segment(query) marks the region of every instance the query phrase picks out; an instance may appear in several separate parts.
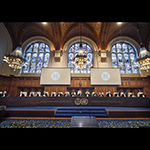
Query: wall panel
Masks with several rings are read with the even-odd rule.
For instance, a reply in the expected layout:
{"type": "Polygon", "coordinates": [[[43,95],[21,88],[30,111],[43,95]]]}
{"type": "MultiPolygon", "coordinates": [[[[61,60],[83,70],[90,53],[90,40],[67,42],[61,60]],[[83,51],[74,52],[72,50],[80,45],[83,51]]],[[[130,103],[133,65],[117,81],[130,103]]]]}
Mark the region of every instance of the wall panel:
{"type": "Polygon", "coordinates": [[[44,90],[49,92],[50,93],[52,91],[56,91],[57,94],[60,91],[64,92],[67,91],[67,87],[71,88],[75,87],[76,88],[86,88],[87,86],[87,90],[89,88],[95,87],[93,91],[97,92],[97,95],[100,92],[104,92],[104,96],[106,92],[110,90],[112,93],[117,91],[118,88],[121,92],[122,91],[125,89],[127,92],[127,93],[133,90],[136,94],[138,90],[139,89],[143,89],[143,90],[146,94],[146,95],[150,97],[150,78],[148,77],[123,77],[121,78],[122,82],[122,85],[116,86],[105,86],[99,85],[95,86],[91,86],[89,77],[72,77],[71,80],[71,85],[69,86],[58,86],[48,85],[44,86],[40,85],[40,77],[16,77],[0,76],[0,91],[2,91],[7,90],[11,97],[12,96],[16,96],[18,95],[21,88],[23,88],[25,92],[26,91],[30,90],[33,91],[36,89],[38,90],[36,91],[41,91],[41,89],[45,89],[44,90]]]}

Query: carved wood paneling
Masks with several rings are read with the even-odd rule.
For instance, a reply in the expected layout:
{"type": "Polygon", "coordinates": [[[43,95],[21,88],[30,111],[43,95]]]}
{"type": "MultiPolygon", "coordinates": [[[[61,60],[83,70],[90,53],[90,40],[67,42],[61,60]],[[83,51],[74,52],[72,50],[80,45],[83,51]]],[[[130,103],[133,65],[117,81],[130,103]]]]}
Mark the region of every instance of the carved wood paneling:
{"type": "Polygon", "coordinates": [[[60,91],[64,92],[67,91],[67,87],[74,88],[72,87],[79,88],[83,88],[94,87],[94,91],[98,93],[100,92],[104,92],[104,96],[106,92],[110,90],[112,93],[117,91],[118,88],[122,92],[124,88],[127,92],[127,93],[131,91],[135,91],[136,94],[138,90],[139,89],[141,89],[147,94],[145,95],[150,96],[150,78],[148,77],[136,77],[132,78],[128,77],[122,77],[122,85],[116,86],[105,86],[101,85],[97,86],[91,86],[89,77],[72,77],[71,80],[71,85],[69,86],[53,86],[55,85],[44,86],[40,85],[40,78],[38,77],[12,77],[0,76],[0,91],[2,91],[7,90],[10,95],[11,96],[15,96],[19,94],[20,88],[23,88],[25,92],[26,91],[29,89],[33,92],[36,88],[38,91],[41,91],[41,89],[45,89],[44,90],[49,92],[54,91],[57,93],[60,91]]]}

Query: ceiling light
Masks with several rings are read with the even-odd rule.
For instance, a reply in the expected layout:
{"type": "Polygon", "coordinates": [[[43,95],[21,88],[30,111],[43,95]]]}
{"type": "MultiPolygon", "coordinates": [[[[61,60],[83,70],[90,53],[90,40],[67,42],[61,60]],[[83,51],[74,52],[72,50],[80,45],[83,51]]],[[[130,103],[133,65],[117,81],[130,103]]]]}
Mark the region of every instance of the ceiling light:
{"type": "Polygon", "coordinates": [[[24,29],[25,24],[24,23],[21,37],[20,43],[16,49],[12,52],[10,54],[6,55],[3,57],[3,61],[7,63],[9,67],[14,69],[15,72],[17,70],[15,69],[20,69],[27,64],[26,63],[25,61],[26,61],[22,56],[22,44],[23,34],[25,30],[24,29]]]}
{"type": "Polygon", "coordinates": [[[137,59],[137,63],[134,64],[138,67],[140,67],[141,70],[146,70],[148,72],[150,68],[150,52],[148,51],[147,50],[144,46],[145,45],[141,45],[140,50],[139,59],[137,59]]]}
{"type": "Polygon", "coordinates": [[[123,23],[121,22],[117,22],[118,25],[121,25],[123,23]]]}
{"type": "Polygon", "coordinates": [[[22,56],[22,49],[19,45],[13,52],[5,56],[4,55],[3,61],[7,63],[8,63],[9,67],[14,69],[15,72],[16,70],[17,69],[21,69],[22,66],[25,66],[25,60],[22,56]]]}
{"type": "Polygon", "coordinates": [[[77,68],[81,70],[82,69],[86,68],[86,65],[88,65],[88,59],[86,54],[87,53],[83,51],[82,40],[82,27],[80,24],[80,47],[78,52],[76,56],[77,57],[74,57],[73,61],[74,59],[73,64],[77,66],[77,68]]]}
{"type": "Polygon", "coordinates": [[[48,23],[46,22],[42,22],[42,24],[46,25],[48,23]]]}

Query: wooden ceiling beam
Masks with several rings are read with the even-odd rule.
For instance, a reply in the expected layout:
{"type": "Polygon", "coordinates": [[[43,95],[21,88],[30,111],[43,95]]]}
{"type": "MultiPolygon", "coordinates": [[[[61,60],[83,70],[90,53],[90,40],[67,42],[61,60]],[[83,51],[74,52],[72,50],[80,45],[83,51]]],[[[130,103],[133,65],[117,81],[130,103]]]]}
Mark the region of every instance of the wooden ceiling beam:
{"type": "MultiPolygon", "coordinates": [[[[26,22],[28,23],[22,22],[4,22],[4,24],[9,32],[12,39],[13,45],[13,49],[14,49],[19,45],[22,34],[23,27],[24,25],[25,31],[23,37],[23,42],[29,38],[33,36],[44,36],[50,40],[51,40],[54,45],[55,49],[62,49],[64,44],[71,38],[75,36],[78,36],[80,32],[80,27],[79,29],[80,23],[78,22],[70,22],[70,25],[68,25],[69,22],[65,25],[65,22],[63,22],[64,25],[61,25],[61,22],[49,22],[45,25],[42,24],[42,22],[26,22]]],[[[107,46],[110,41],[117,36],[127,36],[132,38],[138,42],[139,44],[139,38],[137,33],[136,32],[137,24],[139,25],[140,29],[140,33],[142,41],[145,45],[146,47],[149,43],[150,39],[149,32],[150,34],[150,23],[146,23],[142,22],[137,23],[130,22],[126,22],[119,26],[114,22],[82,22],[82,28],[83,30],[82,35],[92,39],[97,45],[99,49],[107,49],[107,46]],[[95,23],[100,23],[99,25],[95,23]]]]}

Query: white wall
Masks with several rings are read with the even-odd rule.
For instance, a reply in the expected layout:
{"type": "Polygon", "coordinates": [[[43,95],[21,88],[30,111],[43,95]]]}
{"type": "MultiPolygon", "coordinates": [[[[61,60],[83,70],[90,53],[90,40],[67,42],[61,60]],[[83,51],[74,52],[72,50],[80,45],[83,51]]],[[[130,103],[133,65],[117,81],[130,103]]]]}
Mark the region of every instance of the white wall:
{"type": "Polygon", "coordinates": [[[67,51],[64,51],[62,56],[60,56],[60,62],[56,62],[54,58],[54,52],[52,51],[51,50],[50,57],[49,67],[58,68],[63,67],[67,67],[67,58],[68,60],[67,55],[67,51]]]}
{"type": "Polygon", "coordinates": [[[94,62],[98,64],[94,66],[98,68],[112,68],[111,56],[111,52],[109,51],[106,52],[107,54],[106,62],[102,62],[101,60],[101,56],[98,55],[98,51],[94,56],[95,60],[97,62],[94,62]]]}

